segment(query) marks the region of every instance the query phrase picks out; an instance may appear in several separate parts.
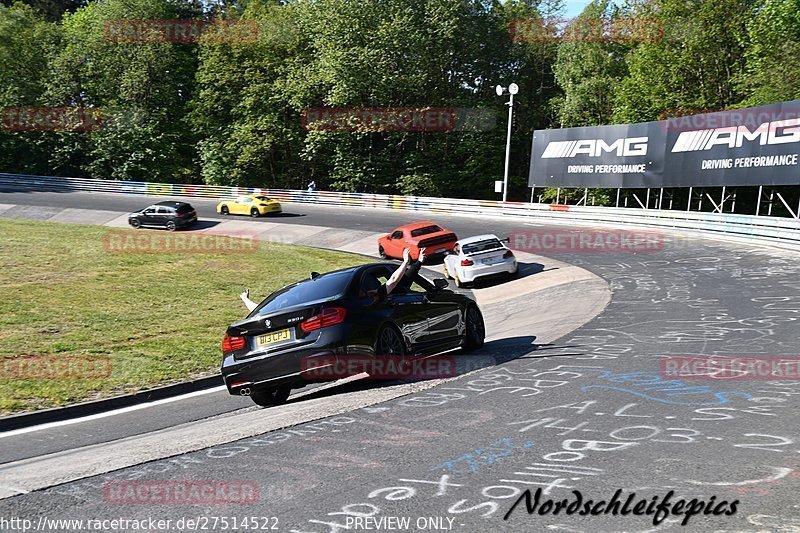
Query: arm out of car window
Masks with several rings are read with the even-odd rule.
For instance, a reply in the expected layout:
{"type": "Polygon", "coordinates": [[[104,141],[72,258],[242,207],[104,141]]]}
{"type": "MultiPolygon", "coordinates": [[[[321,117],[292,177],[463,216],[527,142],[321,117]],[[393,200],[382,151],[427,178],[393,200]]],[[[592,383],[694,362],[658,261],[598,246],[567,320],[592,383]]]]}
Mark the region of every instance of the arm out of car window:
{"type": "Polygon", "coordinates": [[[249,289],[247,289],[242,293],[241,292],[240,297],[244,303],[248,310],[252,312],[257,306],[258,304],[252,301],[249,297],[249,289]]]}
{"type": "Polygon", "coordinates": [[[406,273],[407,274],[413,277],[418,273],[425,258],[424,248],[421,249],[418,260],[412,262],[408,248],[405,248],[403,254],[403,262],[387,281],[386,284],[386,295],[391,294],[406,273]]]}

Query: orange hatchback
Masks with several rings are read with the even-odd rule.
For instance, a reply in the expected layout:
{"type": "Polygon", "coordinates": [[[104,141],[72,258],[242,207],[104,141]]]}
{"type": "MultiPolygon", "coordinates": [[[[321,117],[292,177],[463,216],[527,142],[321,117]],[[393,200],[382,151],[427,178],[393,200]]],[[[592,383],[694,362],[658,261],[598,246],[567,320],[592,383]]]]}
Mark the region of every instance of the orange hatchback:
{"type": "Polygon", "coordinates": [[[378,250],[381,258],[393,258],[402,259],[404,248],[409,248],[412,259],[418,259],[420,248],[426,248],[426,257],[431,258],[442,256],[448,251],[453,250],[457,240],[456,234],[441,227],[431,222],[418,222],[399,227],[392,232],[378,239],[378,250]]]}

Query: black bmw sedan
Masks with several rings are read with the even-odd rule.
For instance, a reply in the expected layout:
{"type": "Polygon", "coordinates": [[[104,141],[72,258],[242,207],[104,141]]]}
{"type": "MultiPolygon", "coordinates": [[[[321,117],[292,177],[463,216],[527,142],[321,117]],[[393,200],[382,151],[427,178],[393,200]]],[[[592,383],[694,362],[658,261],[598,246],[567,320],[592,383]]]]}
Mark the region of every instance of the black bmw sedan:
{"type": "Polygon", "coordinates": [[[269,406],[284,403],[291,390],[319,380],[308,369],[331,364],[338,359],[359,358],[415,357],[435,354],[460,347],[467,351],[483,346],[485,334],[483,317],[476,303],[467,296],[449,290],[445,279],[430,281],[418,274],[412,277],[406,275],[388,297],[374,297],[376,283],[385,283],[398,266],[391,263],[373,263],[322,274],[313,273],[310,278],[284,287],[266,298],[243,320],[229,326],[222,342],[223,359],[221,372],[230,394],[248,396],[258,405],[269,406]]]}

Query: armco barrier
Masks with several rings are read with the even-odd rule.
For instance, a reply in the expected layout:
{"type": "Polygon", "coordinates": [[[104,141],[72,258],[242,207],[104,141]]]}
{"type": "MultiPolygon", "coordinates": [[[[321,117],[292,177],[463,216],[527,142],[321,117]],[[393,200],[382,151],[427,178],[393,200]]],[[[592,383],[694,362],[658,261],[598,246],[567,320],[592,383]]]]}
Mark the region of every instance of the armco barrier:
{"type": "Polygon", "coordinates": [[[256,193],[263,194],[285,202],[427,211],[451,214],[487,215],[536,219],[543,222],[565,221],[589,224],[639,225],[675,229],[690,232],[707,232],[730,238],[800,250],[800,220],[789,218],[629,208],[558,206],[543,204],[421,197],[356,193],[317,191],[313,192],[293,190],[181,184],[166,184],[142,182],[0,174],[0,187],[4,186],[41,191],[77,191],[186,197],[217,199],[256,193]]]}

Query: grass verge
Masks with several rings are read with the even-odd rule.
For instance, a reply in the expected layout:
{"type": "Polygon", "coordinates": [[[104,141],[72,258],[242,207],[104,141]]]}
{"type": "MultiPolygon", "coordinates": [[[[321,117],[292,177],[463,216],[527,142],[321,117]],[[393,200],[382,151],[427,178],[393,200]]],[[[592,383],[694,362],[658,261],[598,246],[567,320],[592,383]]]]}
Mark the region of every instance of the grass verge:
{"type": "MultiPolygon", "coordinates": [[[[247,314],[238,294],[248,286],[255,301],[282,286],[308,276],[311,271],[323,272],[365,262],[361,257],[337,252],[261,242],[249,253],[109,253],[108,236],[112,228],[33,221],[0,220],[0,255],[4,263],[0,273],[0,414],[28,411],[121,394],[216,373],[221,360],[220,341],[227,325],[247,314]],[[33,376],[55,376],[44,379],[29,379],[33,376]],[[63,367],[63,361],[73,361],[72,366],[63,367]]],[[[138,230],[144,234],[166,234],[158,231],[138,230]]]]}

